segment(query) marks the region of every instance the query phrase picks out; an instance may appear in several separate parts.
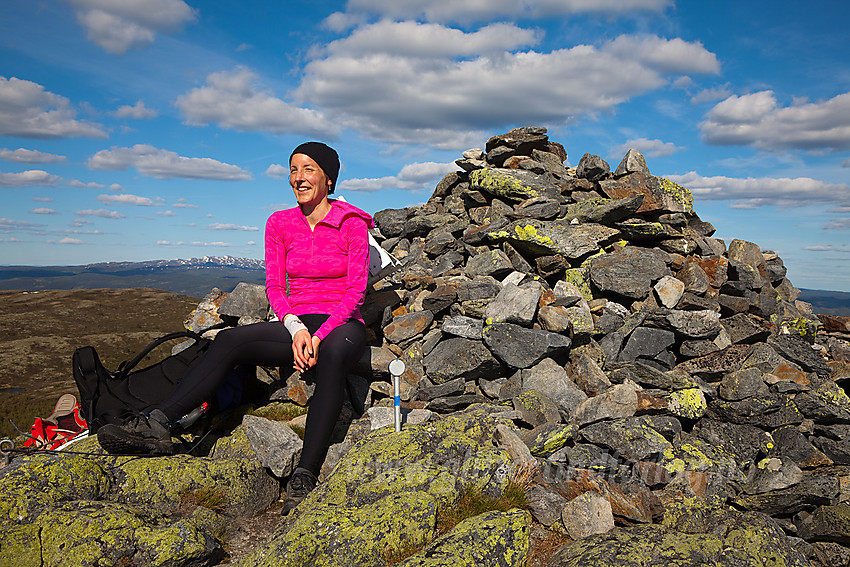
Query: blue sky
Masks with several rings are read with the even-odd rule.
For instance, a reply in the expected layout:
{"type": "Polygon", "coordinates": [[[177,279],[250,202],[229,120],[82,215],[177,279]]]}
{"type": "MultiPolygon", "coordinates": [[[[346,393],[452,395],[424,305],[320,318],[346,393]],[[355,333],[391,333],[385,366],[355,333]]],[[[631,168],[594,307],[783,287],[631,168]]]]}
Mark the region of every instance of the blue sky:
{"type": "Polygon", "coordinates": [[[850,40],[846,30],[850,7],[846,1],[691,2],[664,0],[321,0],[309,3],[173,0],[3,0],[0,13],[0,264],[49,265],[226,255],[262,258],[263,223],[272,211],[295,205],[285,176],[290,149],[309,138],[327,141],[342,155],[339,193],[369,212],[420,204],[466,148],[483,147],[488,137],[518,126],[546,126],[552,139],[564,145],[574,166],[585,152],[600,155],[615,167],[628,147],[642,151],[653,174],[668,177],[693,190],[698,216],[716,225],[718,238],[748,240],[780,253],[797,287],[850,291],[850,40]]]}

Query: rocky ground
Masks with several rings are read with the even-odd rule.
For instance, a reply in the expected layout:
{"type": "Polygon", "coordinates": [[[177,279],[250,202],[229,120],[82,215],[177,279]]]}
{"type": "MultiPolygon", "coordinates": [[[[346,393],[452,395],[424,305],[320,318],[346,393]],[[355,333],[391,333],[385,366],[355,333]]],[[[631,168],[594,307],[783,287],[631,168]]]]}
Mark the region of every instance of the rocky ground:
{"type": "MultiPolygon", "coordinates": [[[[461,172],[447,175],[424,206],[376,213],[377,239],[403,266],[374,286],[363,309],[372,344],[349,379],[349,397],[318,488],[262,542],[245,543],[253,532],[245,520],[273,507],[298,455],[303,417],[292,417],[291,408],[308,405],[313,386],[308,377],[258,368],[270,401],[246,415],[220,416],[216,436],[203,443],[201,455],[138,459],[34,456],[16,459],[0,473],[5,540],[0,541],[0,562],[37,556],[44,565],[93,565],[102,560],[137,565],[359,565],[736,566],[850,566],[850,400],[843,386],[850,378],[850,319],[816,316],[788,279],[780,257],[749,242],[717,240],[711,224],[698,218],[688,189],[651,175],[641,154],[630,151],[614,171],[600,158],[586,154],[573,169],[564,168],[566,152],[541,129],[524,128],[490,139],[484,149],[464,152],[461,172]],[[407,366],[400,383],[405,426],[394,433],[388,363],[398,358],[407,366]],[[65,529],[69,517],[93,528],[65,529]],[[86,550],[69,561],[63,549],[86,550]]],[[[245,284],[226,294],[213,290],[188,317],[185,326],[204,333],[269,317],[262,287],[245,284]]],[[[84,450],[100,452],[93,438],[84,450]]]]}

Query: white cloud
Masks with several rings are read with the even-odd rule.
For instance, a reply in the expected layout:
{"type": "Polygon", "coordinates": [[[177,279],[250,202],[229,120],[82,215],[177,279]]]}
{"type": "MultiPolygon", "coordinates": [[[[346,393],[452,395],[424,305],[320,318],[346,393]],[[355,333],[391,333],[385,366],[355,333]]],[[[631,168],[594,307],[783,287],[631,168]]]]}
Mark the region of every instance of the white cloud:
{"type": "Polygon", "coordinates": [[[0,231],[8,232],[18,230],[34,230],[43,227],[44,225],[33,223],[26,221],[19,221],[7,218],[0,218],[0,231]]]}
{"type": "Polygon", "coordinates": [[[843,168],[850,168],[850,158],[849,158],[842,161],[841,166],[843,168]]]}
{"type": "Polygon", "coordinates": [[[152,119],[159,115],[156,110],[147,108],[143,101],[139,100],[134,106],[126,105],[121,106],[112,113],[113,116],[120,118],[130,118],[142,120],[152,119]]]}
{"type": "Polygon", "coordinates": [[[732,95],[732,92],[726,87],[716,87],[714,88],[706,89],[702,90],[692,97],[690,101],[693,104],[700,104],[725,99],[732,95]]]}
{"type": "Polygon", "coordinates": [[[196,11],[181,0],[69,0],[76,8],[77,21],[87,30],[87,38],[108,52],[121,55],[131,48],[147,46],[154,41],[157,32],[169,33],[178,30],[186,23],[193,21],[197,16],[196,11]]]}
{"type": "Polygon", "coordinates": [[[271,164],[265,172],[266,176],[276,179],[280,179],[289,176],[289,168],[279,164],[271,164]]]}
{"type": "Polygon", "coordinates": [[[456,0],[349,0],[347,4],[347,12],[356,14],[362,12],[373,14],[392,19],[410,18],[415,19],[423,18],[429,21],[442,22],[465,22],[498,20],[507,17],[513,19],[569,15],[583,13],[629,14],[638,11],[660,11],[673,4],[672,0],[467,0],[460,2],[456,0]]]}
{"type": "Polygon", "coordinates": [[[773,92],[768,90],[740,96],[733,95],[719,103],[707,113],[704,121],[699,125],[705,143],[720,145],[751,145],[760,149],[792,149],[844,151],[850,149],[850,93],[840,94],[829,100],[813,103],[798,101],[787,107],[780,106],[773,92]]]}
{"type": "Polygon", "coordinates": [[[59,155],[21,148],[13,151],[4,148],[0,150],[0,158],[8,161],[22,163],[57,163],[67,161],[66,156],[59,155]]]}
{"type": "Polygon", "coordinates": [[[691,43],[678,38],[668,40],[654,36],[642,37],[623,35],[609,42],[605,49],[616,54],[624,60],[632,59],[640,61],[650,67],[666,73],[686,73],[717,74],[720,70],[720,66],[715,55],[705,49],[700,42],[691,43]]]}
{"type": "Polygon", "coordinates": [[[97,197],[97,200],[107,205],[115,205],[150,206],[157,206],[156,202],[149,198],[130,194],[122,194],[116,195],[102,194],[97,197]]]}
{"type": "Polygon", "coordinates": [[[28,211],[32,214],[51,215],[59,214],[57,213],[59,212],[54,209],[46,208],[40,207],[42,208],[37,208],[30,211],[28,211]]]}
{"type": "Polygon", "coordinates": [[[111,211],[104,209],[88,209],[84,210],[79,210],[75,213],[80,216],[91,216],[103,218],[116,219],[121,219],[126,217],[125,215],[119,212],[115,211],[111,211]]]}
{"type": "Polygon", "coordinates": [[[158,211],[156,214],[159,216],[167,217],[171,217],[178,216],[174,212],[170,210],[165,210],[167,211],[158,211]]]}
{"type": "Polygon", "coordinates": [[[200,206],[193,204],[189,203],[183,198],[178,198],[176,202],[171,207],[177,208],[196,209],[200,209],[200,206]]]}
{"type": "Polygon", "coordinates": [[[634,149],[640,152],[647,157],[665,157],[683,149],[670,142],[666,142],[656,139],[650,140],[646,138],[638,138],[630,140],[619,146],[613,148],[610,155],[612,159],[621,159],[629,149],[634,149]]]}
{"type": "MultiPolygon", "coordinates": [[[[444,150],[470,147],[494,128],[522,124],[562,125],[584,114],[608,111],[633,97],[664,86],[670,73],[717,73],[717,58],[700,44],[654,37],[621,37],[598,46],[584,45],[549,52],[523,51],[472,55],[480,50],[482,36],[433,26],[412,26],[407,22],[382,22],[381,30],[398,29],[397,35],[385,32],[383,41],[375,37],[360,54],[347,51],[348,42],[372,29],[357,30],[347,39],[331,43],[321,58],[312,60],[304,69],[304,79],[295,93],[296,98],[314,102],[339,124],[346,125],[375,140],[399,143],[429,143],[444,150]],[[439,37],[441,32],[452,39],[446,48],[423,46],[421,56],[412,54],[403,36],[420,34],[413,43],[429,43],[424,39],[439,37]],[[457,60],[459,53],[470,54],[457,60]]],[[[504,45],[517,45],[513,38],[504,45]]]]}
{"type": "Polygon", "coordinates": [[[257,231],[260,229],[257,227],[247,226],[243,226],[232,224],[212,223],[208,225],[209,230],[224,231],[257,231]]]}
{"type": "Polygon", "coordinates": [[[436,24],[424,24],[411,21],[394,22],[385,20],[356,29],[350,36],[333,42],[326,47],[328,52],[344,53],[352,57],[364,56],[369,54],[393,52],[395,55],[421,58],[440,57],[465,57],[516,49],[537,44],[542,36],[542,31],[525,29],[512,24],[498,23],[486,26],[474,32],[466,33],[458,29],[436,24]]]}
{"type": "Polygon", "coordinates": [[[48,240],[48,243],[55,244],[64,244],[75,245],[84,244],[84,241],[79,239],[68,237],[66,237],[59,240],[48,240]]]}
{"type": "Polygon", "coordinates": [[[179,178],[229,180],[251,180],[251,174],[237,166],[228,164],[209,158],[193,158],[183,157],[174,152],[155,148],[149,145],[138,144],[130,148],[113,147],[109,150],[100,150],[86,162],[89,168],[116,171],[135,167],[140,173],[161,179],[179,178]]]}
{"type": "Polygon", "coordinates": [[[458,170],[457,166],[453,163],[424,162],[405,165],[396,176],[390,176],[379,178],[366,178],[343,180],[340,184],[340,190],[369,192],[384,189],[399,189],[411,191],[418,191],[432,189],[439,180],[449,172],[458,170]]]}
{"type": "Polygon", "coordinates": [[[69,186],[77,188],[83,188],[100,189],[104,188],[105,185],[94,182],[90,182],[86,183],[78,180],[72,180],[68,182],[69,186]]]}
{"type": "Polygon", "coordinates": [[[255,84],[257,77],[252,71],[241,67],[233,70],[213,73],[207,77],[205,86],[195,88],[177,98],[176,105],[186,118],[186,123],[200,126],[215,122],[221,127],[241,131],[260,131],[278,133],[293,133],[323,137],[334,137],[340,128],[318,111],[293,105],[259,89],[255,84]]]}
{"type": "Polygon", "coordinates": [[[55,199],[48,197],[39,197],[37,196],[32,198],[33,201],[40,202],[51,202],[55,199]]]}
{"type": "Polygon", "coordinates": [[[830,183],[805,177],[795,178],[732,178],[723,176],[705,177],[693,172],[682,175],[668,175],[669,179],[689,189],[696,199],[742,201],[737,208],[754,208],[773,205],[784,206],[800,206],[814,202],[844,204],[850,200],[850,185],[830,183]]]}
{"type": "Polygon", "coordinates": [[[0,135],[47,139],[80,137],[101,138],[108,137],[101,125],[76,120],[76,112],[67,98],[44,90],[42,85],[13,77],[7,78],[0,76],[0,135]]]}
{"type": "Polygon", "coordinates": [[[850,217],[844,217],[838,218],[832,220],[823,227],[824,229],[831,230],[850,230],[850,217]]]}
{"type": "Polygon", "coordinates": [[[0,173],[0,187],[18,187],[41,186],[50,186],[55,185],[60,178],[54,175],[48,173],[42,170],[28,170],[20,173],[0,173]]]}

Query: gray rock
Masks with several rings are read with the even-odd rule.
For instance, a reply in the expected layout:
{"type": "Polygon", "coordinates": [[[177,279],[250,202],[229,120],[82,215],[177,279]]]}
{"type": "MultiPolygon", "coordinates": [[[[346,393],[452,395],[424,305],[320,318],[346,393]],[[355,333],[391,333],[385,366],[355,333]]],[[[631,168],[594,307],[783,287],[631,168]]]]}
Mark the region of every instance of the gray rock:
{"type": "Polygon", "coordinates": [[[384,335],[388,341],[398,344],[409,340],[425,332],[430,326],[433,321],[433,312],[426,310],[401,315],[394,317],[391,323],[384,328],[384,335]]]}
{"type": "Polygon", "coordinates": [[[469,381],[481,377],[491,377],[500,373],[500,365],[487,348],[479,341],[461,338],[450,338],[439,343],[424,359],[424,364],[427,375],[435,384],[441,384],[459,377],[469,381]]]}
{"type": "Polygon", "coordinates": [[[634,172],[616,179],[606,179],[599,182],[600,187],[605,195],[611,198],[625,198],[637,194],[644,194],[644,201],[637,213],[677,213],[694,214],[693,207],[693,196],[689,190],[667,179],[657,177],[641,172],[634,172]]]}
{"type": "Polygon", "coordinates": [[[822,466],[830,466],[834,464],[828,456],[816,448],[803,433],[793,426],[785,426],[773,431],[771,435],[775,442],[774,454],[777,454],[786,459],[790,459],[803,469],[816,468],[822,466]]]}
{"type": "Polygon", "coordinates": [[[466,301],[488,299],[496,297],[501,289],[500,285],[494,282],[489,282],[469,280],[465,280],[457,283],[457,289],[458,301],[462,302],[466,301]]]}
{"type": "Polygon", "coordinates": [[[463,395],[442,397],[431,400],[427,405],[427,409],[436,413],[445,414],[456,412],[475,404],[486,403],[490,403],[486,397],[474,394],[461,394],[463,395]]]}
{"type": "Polygon", "coordinates": [[[414,211],[410,209],[388,209],[377,212],[373,215],[375,223],[379,228],[382,234],[388,237],[396,237],[402,234],[404,230],[406,221],[414,211]]]}
{"type": "Polygon", "coordinates": [[[668,312],[659,325],[675,332],[678,336],[690,339],[705,339],[717,336],[723,329],[720,323],[720,314],[712,310],[688,310],[688,311],[673,309],[668,312]]]}
{"type": "Polygon", "coordinates": [[[536,390],[527,390],[512,398],[513,406],[519,419],[525,423],[533,427],[537,427],[546,424],[557,424],[560,420],[560,415],[558,407],[548,396],[543,393],[536,390]]]}
{"type": "Polygon", "coordinates": [[[738,424],[754,425],[768,429],[774,429],[784,425],[797,424],[803,422],[803,416],[797,408],[794,402],[783,395],[767,394],[752,397],[739,401],[730,401],[716,400],[710,403],[710,411],[716,419],[728,421],[738,424]]]}
{"type": "Polygon", "coordinates": [[[671,331],[646,327],[639,327],[631,334],[619,355],[618,360],[626,362],[631,362],[639,360],[651,361],[654,360],[663,360],[659,355],[666,352],[675,342],[675,334],[671,331]]]}
{"type": "Polygon", "coordinates": [[[497,249],[482,253],[472,257],[468,261],[465,268],[465,272],[471,277],[482,276],[491,276],[497,278],[503,277],[513,271],[513,266],[506,254],[502,251],[497,249]]]}
{"type": "Polygon", "coordinates": [[[724,318],[721,323],[729,335],[730,339],[733,343],[752,343],[764,341],[770,334],[770,329],[763,320],[744,313],[736,313],[730,317],[724,318]]]}
{"type": "Polygon", "coordinates": [[[630,417],[634,415],[638,409],[638,398],[636,385],[627,383],[615,385],[601,393],[580,403],[571,417],[571,422],[580,426],[604,419],[630,417]]]}
{"type": "Polygon", "coordinates": [[[464,316],[457,316],[455,317],[447,317],[443,322],[441,328],[442,332],[452,335],[465,338],[481,340],[484,325],[482,320],[464,316]]]}
{"type": "Polygon", "coordinates": [[[550,358],[545,358],[533,367],[522,371],[521,375],[522,385],[522,390],[535,390],[546,394],[548,398],[555,402],[561,412],[569,417],[581,403],[587,399],[587,395],[576,386],[569,378],[565,369],[550,358]]]}
{"type": "Polygon", "coordinates": [[[528,490],[526,494],[529,504],[529,509],[534,519],[546,527],[550,527],[558,521],[561,517],[561,513],[567,501],[563,496],[541,485],[534,485],[528,490]]]}
{"type": "Polygon", "coordinates": [[[767,342],[771,346],[781,355],[785,358],[799,364],[805,371],[817,373],[820,377],[825,378],[829,377],[830,371],[824,359],[812,349],[811,345],[798,336],[788,334],[769,337],[767,342]]]}
{"type": "Polygon", "coordinates": [[[485,310],[485,316],[488,324],[499,323],[513,323],[529,327],[534,319],[541,293],[540,286],[519,287],[513,284],[506,284],[485,310]]]}
{"type": "Polygon", "coordinates": [[[747,494],[757,494],[784,489],[799,483],[804,476],[801,470],[791,459],[767,458],[758,462],[752,467],[750,477],[743,488],[747,494]]]}
{"type": "Polygon", "coordinates": [[[634,149],[629,149],[614,172],[614,177],[619,177],[630,173],[641,172],[646,174],[650,173],[643,155],[638,151],[634,149]]]}
{"type": "Polygon", "coordinates": [[[576,170],[576,176],[580,178],[587,179],[591,181],[596,181],[606,178],[610,172],[610,167],[608,163],[599,156],[585,153],[580,160],[576,170]]]}
{"type": "Polygon", "coordinates": [[[457,301],[457,294],[455,288],[449,285],[443,285],[438,287],[422,300],[422,304],[424,309],[435,314],[447,309],[451,305],[457,301]]]}
{"type": "Polygon", "coordinates": [[[709,289],[711,282],[704,270],[695,262],[690,262],[686,261],[684,267],[677,273],[676,277],[684,283],[686,292],[689,292],[702,297],[709,289]]]}
{"type": "Polygon", "coordinates": [[[570,365],[568,372],[570,379],[583,391],[589,396],[595,396],[601,393],[610,387],[611,383],[606,374],[594,360],[589,355],[582,355],[570,365]]]}
{"type": "Polygon", "coordinates": [[[418,397],[422,400],[432,400],[443,397],[459,395],[464,393],[466,389],[466,380],[462,378],[456,378],[440,384],[430,386],[420,387],[418,391],[418,397]]]}
{"type": "Polygon", "coordinates": [[[581,429],[580,436],[587,441],[616,452],[625,458],[633,461],[644,460],[650,457],[660,457],[671,445],[664,436],[652,427],[652,421],[637,416],[593,423],[581,429]]]}
{"type": "Polygon", "coordinates": [[[575,203],[569,204],[561,216],[571,222],[588,223],[596,223],[611,226],[636,212],[643,202],[643,195],[635,195],[622,199],[612,199],[601,197],[588,199],[575,203]]]}
{"type": "Polygon", "coordinates": [[[246,415],[243,419],[242,425],[251,446],[261,464],[269,469],[279,478],[284,478],[290,476],[299,460],[303,443],[296,433],[285,423],[273,421],[256,416],[246,415]]]}
{"type": "Polygon", "coordinates": [[[592,282],[602,291],[633,299],[646,299],[653,283],[670,274],[668,263],[670,258],[667,253],[654,249],[645,249],[630,246],[623,248],[615,247],[614,252],[591,259],[590,273],[592,282]]]}
{"type": "Polygon", "coordinates": [[[610,501],[605,497],[593,492],[587,492],[567,502],[562,511],[562,520],[568,533],[573,540],[578,540],[596,534],[606,533],[614,528],[614,520],[610,501]]]}
{"type": "Polygon", "coordinates": [[[497,323],[485,327],[483,334],[484,342],[493,354],[500,360],[512,368],[529,368],[547,357],[554,357],[567,353],[572,343],[570,339],[562,335],[541,330],[527,329],[523,327],[509,323],[497,323]]]}
{"type": "Polygon", "coordinates": [[[755,367],[750,367],[745,369],[739,370],[725,375],[718,388],[718,392],[721,397],[726,400],[733,401],[741,400],[756,395],[768,394],[768,390],[767,386],[762,378],[763,374],[761,370],[755,367]]]}
{"type": "MultiPolygon", "coordinates": [[[[662,306],[673,309],[682,297],[685,290],[685,283],[669,274],[661,278],[653,287],[655,294],[662,306]]],[[[719,320],[719,313],[717,317],[719,320]]]]}

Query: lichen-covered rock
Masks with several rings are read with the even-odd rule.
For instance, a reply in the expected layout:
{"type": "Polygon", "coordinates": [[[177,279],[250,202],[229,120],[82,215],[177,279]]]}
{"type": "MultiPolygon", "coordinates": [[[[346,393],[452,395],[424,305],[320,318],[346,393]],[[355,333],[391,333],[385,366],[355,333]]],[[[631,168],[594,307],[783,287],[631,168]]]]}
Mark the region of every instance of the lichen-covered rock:
{"type": "Polygon", "coordinates": [[[207,564],[222,556],[221,547],[212,534],[190,518],[173,522],[144,509],[108,502],[77,500],[44,510],[33,523],[5,530],[0,543],[0,565],[52,567],[96,567],[104,565],[132,564],[141,567],[169,565],[182,566],[207,564]]]}
{"type": "Polygon", "coordinates": [[[55,453],[42,453],[16,460],[8,467],[1,469],[0,484],[0,522],[30,522],[43,511],[64,502],[78,500],[98,500],[109,491],[111,484],[107,472],[97,461],[74,455],[55,453]]]}
{"type": "Polygon", "coordinates": [[[578,259],[598,251],[612,242],[619,233],[617,229],[594,223],[572,224],[567,220],[543,221],[532,219],[522,219],[487,233],[488,238],[496,242],[506,241],[519,250],[524,251],[534,256],[553,255],[558,254],[568,259],[578,259]]]}
{"type": "Polygon", "coordinates": [[[266,508],[279,497],[280,484],[257,460],[196,458],[185,455],[175,455],[145,459],[128,459],[117,465],[119,479],[116,488],[120,501],[165,510],[172,506],[183,495],[202,489],[220,491],[225,512],[234,516],[249,517],[266,508]]]}
{"type": "Polygon", "coordinates": [[[530,513],[520,510],[513,510],[506,512],[489,512],[464,520],[443,536],[435,540],[424,549],[404,561],[397,563],[398,567],[477,567],[483,565],[490,565],[500,567],[520,567],[526,564],[529,548],[530,513]]]}
{"type": "Polygon", "coordinates": [[[343,456],[326,482],[318,486],[295,511],[295,519],[286,532],[246,559],[243,565],[382,565],[382,552],[405,544],[422,545],[432,539],[437,506],[450,506],[464,490],[500,491],[508,477],[510,460],[506,452],[491,447],[502,409],[479,407],[424,425],[406,425],[399,434],[388,428],[378,429],[364,438],[343,456]]]}
{"type": "MultiPolygon", "coordinates": [[[[562,546],[547,565],[551,567],[583,567],[589,565],[597,567],[648,567],[654,565],[664,565],[670,567],[693,567],[699,565],[718,567],[762,567],[766,565],[777,567],[807,567],[809,563],[805,556],[793,547],[777,525],[764,515],[719,511],[701,514],[684,522],[665,516],[665,525],[646,525],[615,529],[603,534],[590,537],[562,546]]],[[[694,512],[686,511],[686,515],[694,512]]]]}

